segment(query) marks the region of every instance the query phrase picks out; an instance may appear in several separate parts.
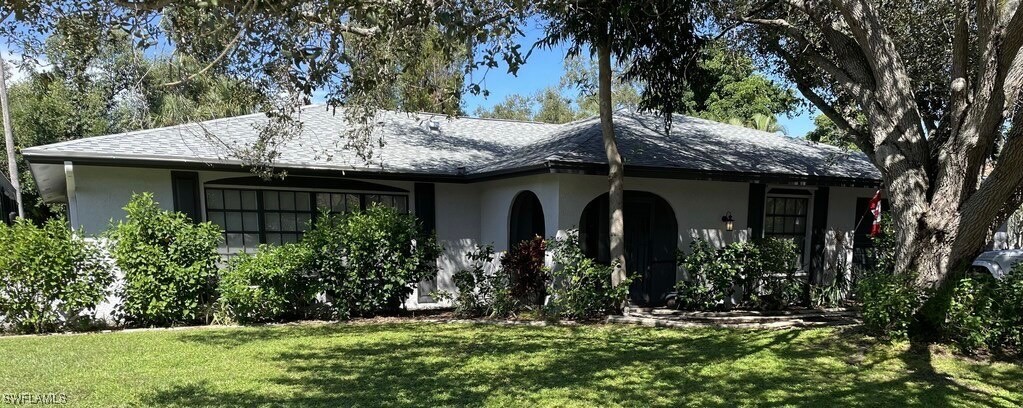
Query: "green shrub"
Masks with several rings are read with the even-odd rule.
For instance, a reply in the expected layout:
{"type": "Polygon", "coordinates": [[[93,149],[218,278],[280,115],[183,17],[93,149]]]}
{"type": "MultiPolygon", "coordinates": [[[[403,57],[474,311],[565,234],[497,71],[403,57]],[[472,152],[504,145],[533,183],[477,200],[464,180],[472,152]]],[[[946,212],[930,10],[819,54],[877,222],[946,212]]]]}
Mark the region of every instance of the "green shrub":
{"type": "Polygon", "coordinates": [[[302,243],[311,250],[310,272],[319,279],[337,318],[368,315],[380,312],[398,310],[413,292],[418,282],[435,277],[438,269],[436,260],[440,250],[433,236],[421,232],[416,217],[382,206],[374,206],[365,211],[336,215],[324,214],[317,219],[313,229],[305,234],[302,243]]]}
{"type": "Polygon", "coordinates": [[[800,302],[804,295],[807,282],[803,279],[797,276],[799,255],[795,242],[787,239],[769,238],[755,242],[757,259],[753,264],[760,267],[759,271],[754,270],[749,273],[745,284],[746,292],[744,297],[748,307],[767,310],[780,310],[800,302]]]}
{"type": "Polygon", "coordinates": [[[231,259],[227,267],[221,271],[218,288],[220,309],[229,320],[244,323],[274,322],[295,320],[315,316],[315,299],[319,291],[318,285],[306,274],[312,253],[306,246],[298,244],[287,244],[280,246],[262,245],[255,255],[241,254],[231,259]]]}
{"type": "Polygon", "coordinates": [[[913,277],[909,274],[898,274],[885,270],[871,270],[866,272],[860,277],[857,287],[857,292],[862,304],[862,315],[865,327],[876,334],[891,338],[905,338],[908,334],[908,330],[914,314],[922,301],[922,293],[913,283],[913,277]]]}
{"type": "Polygon", "coordinates": [[[995,298],[993,302],[995,306],[995,317],[996,321],[995,328],[997,335],[995,339],[995,345],[1009,348],[1019,351],[1023,351],[1023,263],[1017,265],[998,282],[995,291],[995,298]]]}
{"type": "Polygon", "coordinates": [[[679,253],[679,262],[688,274],[688,278],[680,280],[676,285],[677,299],[677,307],[688,310],[713,310],[721,307],[729,302],[735,290],[735,285],[738,280],[741,269],[738,265],[724,260],[733,259],[747,248],[745,243],[737,243],[730,245],[727,257],[720,255],[718,250],[705,240],[697,239],[690,244],[690,254],[679,253]]]}
{"type": "Polygon", "coordinates": [[[498,317],[504,317],[514,313],[518,305],[515,299],[511,294],[511,282],[504,269],[498,269],[491,273],[486,272],[487,266],[492,264],[494,259],[493,245],[477,246],[477,248],[466,255],[471,267],[454,272],[452,279],[457,291],[453,294],[442,292],[441,296],[452,300],[455,306],[455,313],[460,316],[467,317],[479,317],[483,316],[498,317]]]}
{"type": "Polygon", "coordinates": [[[16,331],[38,333],[73,328],[83,320],[82,313],[92,309],[106,298],[108,286],[113,282],[112,265],[105,260],[97,244],[87,242],[68,228],[63,219],[50,220],[41,228],[24,219],[20,219],[12,226],[0,225],[0,317],[3,323],[9,325],[16,331]]]}
{"type": "Polygon", "coordinates": [[[501,269],[511,280],[511,295],[523,305],[541,306],[546,296],[546,288],[548,280],[548,271],[545,265],[546,242],[543,237],[537,236],[527,241],[522,241],[512,247],[501,257],[501,269]]]}
{"type": "Polygon", "coordinates": [[[118,266],[124,275],[124,285],[118,292],[122,300],[118,313],[127,324],[139,326],[161,326],[207,322],[216,296],[217,263],[221,260],[217,250],[221,237],[219,229],[211,223],[194,224],[183,214],[160,209],[150,193],[134,195],[126,207],[126,219],[112,228],[109,235],[114,241],[113,254],[118,266]]]}
{"type": "Polygon", "coordinates": [[[567,238],[554,240],[547,246],[553,251],[553,259],[556,266],[552,271],[551,287],[550,288],[551,298],[548,310],[552,317],[562,317],[580,319],[590,319],[617,312],[628,297],[630,280],[623,281],[616,287],[612,287],[611,278],[613,267],[601,264],[585,256],[579,242],[577,231],[569,231],[567,238]]]}
{"type": "Polygon", "coordinates": [[[699,239],[690,243],[690,254],[679,253],[679,262],[689,276],[676,284],[676,305],[680,308],[690,310],[716,310],[728,308],[735,302],[738,307],[777,310],[791,305],[799,300],[802,295],[804,282],[796,276],[798,255],[793,241],[780,239],[767,239],[756,242],[748,241],[734,242],[718,250],[704,240],[699,239]],[[737,293],[742,295],[739,299],[732,299],[737,293]]]}
{"type": "Polygon", "coordinates": [[[963,351],[972,352],[987,348],[997,336],[994,299],[997,291],[997,282],[989,275],[974,275],[961,279],[955,283],[952,291],[943,331],[947,338],[957,344],[963,351]]]}
{"type": "Polygon", "coordinates": [[[971,353],[987,350],[1012,350],[1019,351],[1023,343],[1023,264],[1014,268],[1000,280],[996,280],[986,273],[975,275],[959,280],[953,287],[942,331],[945,339],[954,343],[964,352],[971,353]]]}

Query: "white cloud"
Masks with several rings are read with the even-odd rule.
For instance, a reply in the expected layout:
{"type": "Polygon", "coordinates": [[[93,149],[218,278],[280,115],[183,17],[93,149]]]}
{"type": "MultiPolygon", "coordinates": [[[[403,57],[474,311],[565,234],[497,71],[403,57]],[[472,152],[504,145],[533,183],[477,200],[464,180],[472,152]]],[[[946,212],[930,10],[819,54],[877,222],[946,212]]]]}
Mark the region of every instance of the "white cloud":
{"type": "MultiPolygon", "coordinates": [[[[15,83],[27,78],[30,72],[32,72],[19,67],[22,58],[22,54],[10,51],[9,47],[0,45],[0,55],[9,66],[14,68],[9,74],[12,76],[11,83],[15,83]]],[[[45,72],[51,70],[52,67],[47,60],[40,58],[39,63],[30,69],[36,72],[45,72]]]]}

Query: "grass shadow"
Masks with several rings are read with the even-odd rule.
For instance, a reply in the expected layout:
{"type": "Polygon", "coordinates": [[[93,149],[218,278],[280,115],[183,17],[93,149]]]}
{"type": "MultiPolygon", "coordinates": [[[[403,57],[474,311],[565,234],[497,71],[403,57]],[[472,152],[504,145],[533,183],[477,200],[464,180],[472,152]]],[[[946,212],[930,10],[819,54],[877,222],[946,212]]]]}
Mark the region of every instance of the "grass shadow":
{"type": "MultiPolygon", "coordinates": [[[[936,370],[929,350],[880,351],[855,332],[835,330],[750,331],[709,329],[681,330],[604,326],[562,327],[512,327],[436,324],[339,325],[307,327],[274,327],[186,333],[179,340],[230,350],[242,347],[256,348],[266,342],[285,342],[284,346],[264,357],[280,369],[267,379],[270,387],[284,392],[269,393],[262,390],[226,390],[207,382],[173,384],[147,395],[142,402],[146,405],[195,406],[414,406],[545,405],[698,406],[773,405],[818,406],[851,405],[887,406],[1020,405],[1019,396],[996,395],[982,387],[971,386],[936,370]]],[[[1023,379],[1023,371],[1007,373],[969,372],[1007,390],[1023,379]]]]}

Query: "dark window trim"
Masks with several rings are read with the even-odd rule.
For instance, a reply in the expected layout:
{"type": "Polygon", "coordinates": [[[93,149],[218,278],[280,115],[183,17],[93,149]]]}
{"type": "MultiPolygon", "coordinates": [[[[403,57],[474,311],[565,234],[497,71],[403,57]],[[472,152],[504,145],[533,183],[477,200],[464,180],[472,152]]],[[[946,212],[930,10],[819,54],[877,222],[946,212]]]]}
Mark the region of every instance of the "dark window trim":
{"type": "Polygon", "coordinates": [[[267,180],[257,177],[238,177],[213,180],[204,183],[208,185],[241,186],[267,189],[284,188],[288,189],[305,190],[311,189],[315,190],[348,191],[370,191],[392,193],[408,193],[406,189],[365,181],[348,179],[294,176],[290,176],[285,179],[275,179],[267,180]]]}
{"type": "MultiPolygon", "coordinates": [[[[371,195],[382,196],[389,196],[393,198],[404,198],[404,206],[406,213],[411,210],[409,194],[393,193],[382,193],[358,191],[321,191],[299,190],[280,190],[269,188],[253,188],[245,186],[234,186],[208,185],[203,188],[202,197],[206,197],[208,190],[217,190],[222,192],[226,190],[255,193],[256,209],[211,209],[207,202],[204,206],[204,214],[208,220],[212,221],[209,213],[214,212],[225,213],[225,225],[226,223],[226,212],[253,213],[257,214],[257,223],[259,244],[268,244],[267,234],[295,234],[300,238],[304,231],[303,227],[296,225],[296,231],[268,231],[265,222],[267,214],[308,214],[313,224],[319,216],[320,210],[317,205],[317,194],[326,194],[357,195],[360,201],[359,211],[364,211],[369,204],[367,197],[371,195]],[[269,210],[265,208],[264,197],[265,192],[305,193],[309,194],[310,210],[269,210]]],[[[224,247],[231,248],[227,245],[226,234],[231,233],[254,233],[243,229],[239,231],[226,231],[226,224],[220,232],[225,235],[224,247]]]]}
{"type": "Polygon", "coordinates": [[[812,194],[807,196],[788,194],[779,194],[772,191],[765,194],[764,215],[764,223],[763,232],[765,238],[778,237],[794,237],[798,236],[802,237],[799,256],[800,261],[805,264],[804,260],[806,255],[808,242],[813,238],[810,236],[810,227],[808,223],[811,219],[812,194]],[[792,218],[801,218],[802,233],[796,233],[772,232],[767,229],[768,225],[767,220],[773,217],[785,219],[792,218]],[[791,214],[787,212],[772,212],[771,207],[766,204],[772,198],[776,199],[797,200],[804,200],[804,214],[791,214]]]}
{"type": "Polygon", "coordinates": [[[770,196],[777,196],[781,195],[786,196],[799,196],[808,197],[812,195],[810,191],[803,189],[776,188],[771,188],[767,194],[770,196]]]}

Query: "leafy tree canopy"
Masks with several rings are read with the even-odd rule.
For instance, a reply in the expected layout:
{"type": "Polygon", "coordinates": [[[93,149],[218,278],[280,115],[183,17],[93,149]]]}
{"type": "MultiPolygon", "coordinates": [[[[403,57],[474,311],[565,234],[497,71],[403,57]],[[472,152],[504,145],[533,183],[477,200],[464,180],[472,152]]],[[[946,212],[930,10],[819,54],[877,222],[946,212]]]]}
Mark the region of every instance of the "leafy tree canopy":
{"type": "MultiPolygon", "coordinates": [[[[740,50],[728,50],[722,43],[708,48],[698,62],[705,75],[704,81],[685,93],[679,106],[685,106],[684,114],[771,132],[783,131],[775,119],[776,115],[795,113],[802,105],[794,91],[756,72],[753,60],[740,50]]],[[[546,88],[532,96],[512,95],[490,110],[476,109],[475,116],[521,120],[531,120],[552,123],[563,123],[582,118],[598,115],[597,71],[592,59],[570,58],[565,61],[565,71],[558,86],[546,88]],[[577,94],[574,98],[564,98],[566,94],[577,94]]],[[[615,109],[640,109],[643,90],[640,84],[623,80],[622,70],[616,70],[612,87],[612,99],[615,109]]]]}
{"type": "Polygon", "coordinates": [[[372,116],[383,106],[415,111],[427,107],[449,114],[461,113],[460,94],[464,91],[486,94],[478,82],[461,84],[462,74],[481,68],[496,68],[501,62],[513,73],[524,61],[524,54],[513,39],[521,35],[520,23],[529,8],[519,0],[458,0],[438,2],[433,0],[328,2],[311,0],[62,0],[56,1],[20,0],[0,5],[0,15],[5,21],[0,34],[20,42],[27,55],[40,55],[42,50],[32,39],[49,35],[70,20],[83,29],[66,36],[80,69],[112,35],[130,34],[134,48],[143,52],[165,47],[195,58],[199,68],[181,72],[172,83],[189,81],[213,69],[251,84],[273,103],[266,109],[274,123],[267,125],[259,144],[272,145],[290,137],[298,128],[291,113],[316,93],[332,107],[346,107],[340,112],[358,126],[342,135],[349,146],[368,159],[371,154],[372,116]],[[395,94],[413,96],[396,99],[395,94]]]}
{"type": "Polygon", "coordinates": [[[817,115],[814,120],[815,128],[806,134],[806,139],[816,142],[828,144],[840,147],[844,149],[857,151],[859,150],[850,138],[848,134],[837,127],[832,120],[825,115],[817,115]]]}

